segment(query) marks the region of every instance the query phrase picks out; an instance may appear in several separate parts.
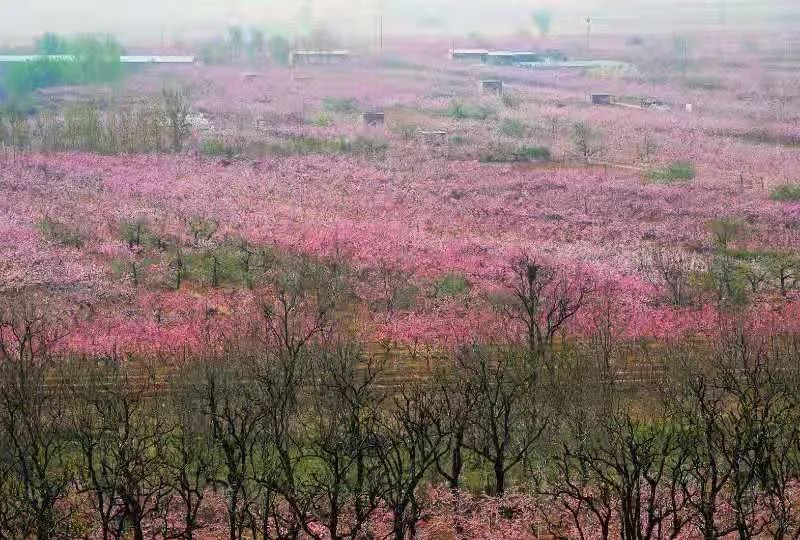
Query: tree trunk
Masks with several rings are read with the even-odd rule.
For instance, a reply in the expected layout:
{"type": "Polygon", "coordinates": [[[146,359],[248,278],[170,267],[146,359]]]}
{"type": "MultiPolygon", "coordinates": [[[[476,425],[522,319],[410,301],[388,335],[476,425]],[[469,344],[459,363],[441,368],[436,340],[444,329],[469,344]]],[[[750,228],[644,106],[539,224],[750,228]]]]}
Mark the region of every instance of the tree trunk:
{"type": "Polygon", "coordinates": [[[396,505],[393,514],[393,534],[394,540],[405,540],[406,532],[406,515],[405,517],[406,510],[405,505],[396,505]]]}
{"type": "Polygon", "coordinates": [[[501,459],[497,459],[494,464],[495,486],[496,496],[502,496],[504,492],[505,488],[505,475],[506,475],[503,461],[501,459]]]}

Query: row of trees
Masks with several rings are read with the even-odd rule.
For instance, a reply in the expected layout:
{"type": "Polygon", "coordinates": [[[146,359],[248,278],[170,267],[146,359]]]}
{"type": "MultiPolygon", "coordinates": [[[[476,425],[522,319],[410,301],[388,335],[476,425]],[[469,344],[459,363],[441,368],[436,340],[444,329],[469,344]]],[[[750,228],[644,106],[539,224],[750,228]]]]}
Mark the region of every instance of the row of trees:
{"type": "Polygon", "coordinates": [[[267,57],[273,62],[280,65],[288,64],[291,45],[287,38],[279,34],[267,37],[261,29],[254,27],[247,29],[237,25],[229,27],[225,38],[208,42],[201,48],[201,56],[206,63],[213,64],[239,63],[245,60],[251,63],[263,62],[267,57]]]}
{"type": "Polygon", "coordinates": [[[794,340],[755,341],[734,328],[714,345],[645,349],[661,369],[661,386],[639,393],[635,374],[625,371],[620,342],[600,333],[584,343],[556,342],[557,330],[579,310],[592,287],[523,256],[510,271],[508,316],[520,323],[525,339],[518,343],[472,345],[456,350],[432,369],[393,385],[387,373],[393,358],[365,351],[337,321],[347,296],[335,269],[296,264],[277,270],[261,300],[260,314],[230,333],[209,332],[203,352],[176,364],[163,359],[73,358],[57,351],[66,326],[56,307],[27,290],[8,298],[0,323],[0,538],[146,537],[191,539],[210,524],[207,509],[222,499],[228,538],[369,538],[381,527],[396,540],[414,537],[427,512],[426,488],[443,482],[454,494],[453,535],[465,539],[458,501],[465,489],[499,496],[511,489],[527,493],[540,512],[540,525],[557,537],[642,539],[722,536],[792,538],[800,534],[800,515],[794,487],[800,473],[798,345],[794,340]]]}
{"type": "Polygon", "coordinates": [[[790,235],[782,242],[776,242],[772,249],[759,250],[735,248],[731,245],[743,236],[745,225],[737,220],[723,218],[712,221],[709,225],[712,247],[709,254],[682,248],[657,245],[651,246],[642,253],[639,266],[642,273],[662,294],[664,301],[675,306],[686,306],[707,299],[723,309],[742,307],[747,304],[754,296],[768,294],[785,298],[796,293],[800,285],[800,258],[792,248],[794,237],[790,235]]]}
{"type": "Polygon", "coordinates": [[[46,151],[87,151],[110,154],[163,151],[181,151],[190,133],[191,100],[188,91],[182,88],[164,88],[160,102],[154,101],[150,106],[105,108],[93,103],[87,103],[72,105],[59,112],[41,111],[32,117],[17,108],[10,107],[0,113],[0,146],[6,146],[16,150],[28,150],[34,148],[46,151]]]}

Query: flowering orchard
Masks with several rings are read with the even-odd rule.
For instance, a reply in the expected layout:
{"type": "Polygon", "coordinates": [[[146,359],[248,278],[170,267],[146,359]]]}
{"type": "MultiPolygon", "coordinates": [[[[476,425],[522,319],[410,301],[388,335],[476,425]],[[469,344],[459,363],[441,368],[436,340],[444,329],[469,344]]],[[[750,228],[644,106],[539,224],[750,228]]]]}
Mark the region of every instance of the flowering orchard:
{"type": "MultiPolygon", "coordinates": [[[[116,87],[40,90],[33,110],[2,112],[0,123],[0,538],[281,538],[304,539],[583,539],[796,538],[800,535],[798,335],[800,328],[800,144],[796,57],[771,37],[717,36],[716,42],[598,37],[593,54],[627,61],[573,70],[452,64],[443,58],[450,43],[387,43],[383,58],[360,58],[344,65],[285,67],[229,65],[158,67],[138,71],[116,87]],[[503,79],[503,96],[482,94],[480,80],[503,79]],[[592,105],[590,94],[613,94],[609,105],[592,105]]],[[[586,53],[565,41],[569,55],[586,53]]]]}
{"type": "MultiPolygon", "coordinates": [[[[629,59],[636,68],[612,72],[492,68],[508,81],[503,99],[481,95],[476,81],[485,75],[469,66],[447,65],[405,44],[391,45],[390,54],[401,61],[361,61],[339,67],[265,68],[259,77],[244,79],[236,67],[194,66],[185,70],[187,138],[183,154],[166,154],[163,129],[141,133],[163,138],[146,153],[100,155],[91,151],[138,147],[109,143],[122,137],[110,113],[70,108],[69,95],[60,102],[64,122],[6,121],[6,155],[0,177],[2,289],[41,286],[73,308],[75,330],[68,347],[98,353],[198,346],[202,328],[231,326],[253,309],[272,259],[299,253],[346,265],[357,302],[350,306],[350,328],[367,340],[409,348],[453,346],[479,338],[515,339],[520,330],[503,317],[496,301],[509,291],[504,285],[512,260],[525,254],[592,282],[593,293],[559,331],[560,336],[592,334],[609,293],[613,297],[615,334],[621,339],[678,339],[715,334],[734,313],[765,332],[794,331],[799,274],[796,175],[800,160],[792,75],[779,71],[758,73],[758,66],[778,52],[748,49],[731,68],[700,42],[683,73],[670,71],[670,47],[653,42],[649,54],[610,38],[603,46],[606,53],[629,59]],[[659,107],[589,105],[587,95],[602,87],[636,105],[638,95],[658,98],[659,107]],[[362,127],[359,111],[385,110],[386,126],[362,127]],[[88,121],[109,140],[96,147],[79,134],[88,121]],[[750,68],[753,77],[732,76],[750,68]]],[[[166,69],[137,73],[116,90],[114,120],[149,95],[148,115],[158,110],[159,92],[171,74],[166,69]]]]}

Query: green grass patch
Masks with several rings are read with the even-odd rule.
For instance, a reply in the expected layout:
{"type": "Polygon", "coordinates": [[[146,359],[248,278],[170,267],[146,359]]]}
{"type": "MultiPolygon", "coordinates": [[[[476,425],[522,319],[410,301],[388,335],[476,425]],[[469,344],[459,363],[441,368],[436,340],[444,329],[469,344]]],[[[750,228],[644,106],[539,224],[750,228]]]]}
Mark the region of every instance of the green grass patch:
{"type": "Polygon", "coordinates": [[[244,269],[242,252],[233,246],[224,245],[208,250],[203,250],[183,255],[187,279],[213,286],[237,286],[246,284],[247,278],[244,269]]]}
{"type": "Polygon", "coordinates": [[[205,139],[201,144],[200,149],[201,153],[208,156],[221,156],[231,158],[241,153],[242,148],[218,138],[205,139]]]}
{"type": "Polygon", "coordinates": [[[42,237],[49,241],[60,245],[66,247],[82,248],[85,244],[86,240],[83,235],[72,226],[44,217],[37,223],[37,227],[42,237]]]}
{"type": "Polygon", "coordinates": [[[496,116],[496,112],[494,108],[477,105],[470,105],[454,101],[444,110],[443,115],[458,120],[486,120],[496,116]]]}
{"type": "Polygon", "coordinates": [[[349,114],[355,113],[359,111],[357,99],[351,98],[324,98],[322,101],[322,107],[324,111],[332,113],[349,114]]]}
{"type": "Polygon", "coordinates": [[[550,150],[546,147],[536,146],[518,146],[520,147],[508,146],[494,145],[480,153],[479,158],[480,162],[491,163],[526,162],[539,161],[546,161],[550,160],[551,156],[550,150]]]}
{"type": "Polygon", "coordinates": [[[504,119],[499,126],[499,131],[504,135],[515,138],[522,138],[526,136],[528,132],[528,126],[519,120],[515,119],[504,119]]]}
{"type": "Polygon", "coordinates": [[[800,184],[794,183],[789,184],[783,184],[774,188],[770,194],[770,198],[775,201],[800,201],[800,184]]]}
{"type": "Polygon", "coordinates": [[[120,236],[131,248],[136,247],[147,247],[160,249],[164,247],[164,241],[149,229],[147,222],[144,220],[127,221],[121,221],[119,230],[120,236]]]}
{"type": "Polygon", "coordinates": [[[463,295],[469,292],[471,285],[465,276],[457,273],[447,273],[442,276],[433,283],[432,288],[432,295],[437,298],[448,298],[463,295]]]}
{"type": "Polygon", "coordinates": [[[331,115],[322,111],[317,117],[313,119],[311,123],[316,126],[325,128],[333,125],[333,119],[331,115]]]}
{"type": "Polygon", "coordinates": [[[689,162],[675,162],[664,168],[651,169],[645,173],[645,178],[654,183],[666,184],[689,181],[693,180],[696,176],[696,171],[694,165],[689,162]]]}
{"type": "Polygon", "coordinates": [[[384,157],[388,148],[388,142],[383,139],[359,136],[353,138],[341,137],[326,138],[306,137],[297,137],[266,146],[266,152],[281,155],[292,155],[325,154],[329,155],[348,154],[371,158],[380,158],[384,157]]]}

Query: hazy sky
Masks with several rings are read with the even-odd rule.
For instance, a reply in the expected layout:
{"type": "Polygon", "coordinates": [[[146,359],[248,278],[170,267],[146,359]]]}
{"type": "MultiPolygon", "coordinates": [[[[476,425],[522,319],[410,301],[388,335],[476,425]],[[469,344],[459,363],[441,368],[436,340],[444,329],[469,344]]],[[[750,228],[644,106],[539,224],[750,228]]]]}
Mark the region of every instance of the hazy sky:
{"type": "Polygon", "coordinates": [[[552,10],[554,31],[580,31],[582,19],[591,14],[597,31],[675,31],[675,27],[692,26],[700,29],[714,25],[751,25],[780,24],[800,29],[800,0],[20,0],[0,0],[0,42],[20,42],[45,31],[68,32],[111,32],[119,34],[125,39],[154,39],[164,31],[170,38],[206,34],[223,29],[230,24],[239,23],[288,28],[309,20],[357,33],[368,33],[373,30],[380,3],[384,5],[386,32],[397,33],[410,30],[453,34],[474,31],[487,33],[514,32],[530,24],[530,12],[539,5],[552,10]]]}

